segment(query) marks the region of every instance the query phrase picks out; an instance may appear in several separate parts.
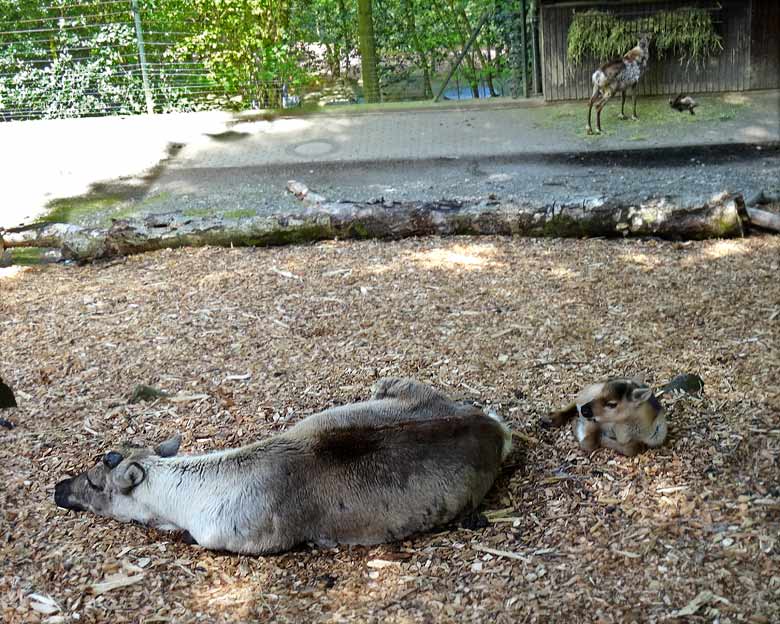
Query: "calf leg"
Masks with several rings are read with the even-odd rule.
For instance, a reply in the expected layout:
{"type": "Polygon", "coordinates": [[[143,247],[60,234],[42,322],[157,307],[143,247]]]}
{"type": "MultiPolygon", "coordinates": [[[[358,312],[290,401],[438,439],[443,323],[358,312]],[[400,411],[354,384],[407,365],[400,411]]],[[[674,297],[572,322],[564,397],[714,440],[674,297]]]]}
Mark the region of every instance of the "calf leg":
{"type": "Polygon", "coordinates": [[[567,422],[577,415],[577,408],[575,403],[572,403],[561,409],[554,411],[541,419],[541,424],[543,428],[560,427],[564,426],[567,422]]]}
{"type": "Polygon", "coordinates": [[[628,119],[627,118],[625,114],[624,110],[626,99],[626,94],[625,90],[621,92],[621,111],[619,115],[619,119],[624,120],[628,119]]]}
{"type": "Polygon", "coordinates": [[[593,106],[600,98],[600,91],[598,86],[594,84],[592,95],[589,101],[588,117],[587,130],[587,134],[591,135],[593,132],[591,122],[591,115],[593,106]]]}
{"type": "Polygon", "coordinates": [[[600,118],[601,120],[601,112],[611,97],[611,94],[607,93],[609,94],[605,94],[600,102],[596,107],[596,124],[597,128],[596,131],[599,135],[602,132],[600,118]]]}
{"type": "Polygon", "coordinates": [[[600,445],[615,450],[624,455],[631,457],[636,455],[646,448],[646,446],[643,442],[635,440],[631,440],[625,443],[622,443],[615,439],[605,435],[601,435],[600,440],[600,445]]]}

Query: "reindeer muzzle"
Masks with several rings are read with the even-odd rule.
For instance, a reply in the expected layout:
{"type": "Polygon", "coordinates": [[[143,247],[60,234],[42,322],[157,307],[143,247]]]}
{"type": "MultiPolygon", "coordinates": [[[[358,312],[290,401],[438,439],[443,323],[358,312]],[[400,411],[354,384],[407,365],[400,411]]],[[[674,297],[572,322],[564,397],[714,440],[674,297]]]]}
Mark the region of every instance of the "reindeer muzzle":
{"type": "Polygon", "coordinates": [[[71,490],[71,486],[74,480],[73,478],[60,481],[56,484],[55,489],[54,499],[57,506],[63,508],[75,511],[86,511],[86,508],[80,504],[70,500],[71,490]]]}

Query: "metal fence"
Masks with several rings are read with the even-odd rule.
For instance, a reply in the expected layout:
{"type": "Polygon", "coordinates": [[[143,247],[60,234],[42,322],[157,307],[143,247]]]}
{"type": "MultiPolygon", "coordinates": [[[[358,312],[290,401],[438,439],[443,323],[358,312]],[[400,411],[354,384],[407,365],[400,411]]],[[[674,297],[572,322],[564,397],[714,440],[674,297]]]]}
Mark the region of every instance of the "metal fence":
{"type": "MultiPolygon", "coordinates": [[[[316,45],[300,43],[297,50],[318,86],[309,89],[314,93],[302,93],[300,83],[296,94],[285,79],[268,78],[268,71],[248,71],[240,79],[246,83],[224,81],[224,75],[201,59],[190,43],[199,36],[197,19],[161,21],[159,7],[165,3],[155,0],[0,0],[0,121],[123,114],[203,110],[215,108],[283,108],[299,104],[303,95],[320,97],[320,103],[352,103],[362,101],[355,71],[360,60],[351,62],[352,72],[327,86],[318,65],[316,45]],[[245,84],[255,80],[263,84],[245,84]]],[[[528,1],[500,0],[484,14],[492,28],[492,43],[470,49],[470,69],[456,63],[458,49],[430,51],[432,68],[443,100],[526,95],[540,91],[536,17],[525,12],[528,1]],[[519,66],[527,66],[527,88],[522,87],[519,66]],[[475,77],[474,68],[487,62],[492,68],[475,77]],[[521,27],[526,22],[527,37],[521,27]],[[451,73],[450,81],[441,79],[451,73]]],[[[409,75],[402,58],[394,72],[388,73],[382,88],[382,101],[414,100],[432,97],[409,75]]],[[[393,55],[381,60],[385,66],[393,66],[393,55]]],[[[394,18],[391,13],[379,19],[394,18]]]]}
{"type": "MultiPolygon", "coordinates": [[[[0,12],[0,120],[70,117],[96,115],[199,110],[225,106],[233,94],[215,80],[201,61],[180,51],[190,33],[146,26],[144,7],[136,0],[87,0],[80,4],[59,4],[52,0],[52,4],[39,7],[37,17],[11,20],[0,12]]],[[[282,84],[265,85],[277,90],[281,100],[282,84]]]]}

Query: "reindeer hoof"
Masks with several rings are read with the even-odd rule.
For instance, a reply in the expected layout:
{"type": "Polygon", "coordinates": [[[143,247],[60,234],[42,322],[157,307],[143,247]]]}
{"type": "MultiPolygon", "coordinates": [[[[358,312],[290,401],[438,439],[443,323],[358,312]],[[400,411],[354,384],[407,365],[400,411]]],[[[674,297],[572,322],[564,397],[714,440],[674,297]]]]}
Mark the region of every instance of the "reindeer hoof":
{"type": "Polygon", "coordinates": [[[594,133],[592,129],[593,128],[588,127],[586,130],[587,135],[593,135],[594,133]]]}
{"type": "Polygon", "coordinates": [[[618,115],[618,119],[621,120],[627,120],[628,118],[627,116],[621,113],[621,114],[618,115]]]}
{"type": "Polygon", "coordinates": [[[636,115],[632,115],[631,120],[634,121],[639,121],[639,119],[636,115]]]}

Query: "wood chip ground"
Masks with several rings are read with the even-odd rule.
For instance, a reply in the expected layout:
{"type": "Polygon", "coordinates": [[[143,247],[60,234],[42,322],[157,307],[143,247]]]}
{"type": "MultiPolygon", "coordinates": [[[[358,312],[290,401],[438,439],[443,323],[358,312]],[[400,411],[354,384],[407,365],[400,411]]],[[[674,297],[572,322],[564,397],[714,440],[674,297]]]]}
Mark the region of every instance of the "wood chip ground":
{"type": "Polygon", "coordinates": [[[120,262],[79,267],[49,266],[0,276],[0,375],[16,389],[20,407],[6,414],[18,427],[0,431],[0,619],[4,622],[540,622],[780,622],[780,237],[759,236],[742,240],[702,242],[531,240],[492,238],[412,239],[393,243],[339,242],[271,249],[187,249],[134,256],[120,262]],[[459,397],[497,407],[517,432],[516,449],[482,508],[491,524],[476,531],[453,527],[395,544],[369,548],[310,548],[264,559],[221,554],[186,545],[175,535],[55,508],[52,497],[55,482],[82,469],[120,440],[157,441],[177,430],[184,434],[183,452],[199,452],[244,444],[283,429],[321,408],[366,398],[373,380],[384,375],[414,376],[459,397]],[[570,430],[543,431],[538,420],[589,382],[611,375],[639,374],[659,385],[681,372],[697,373],[705,380],[705,398],[666,400],[672,432],[663,448],[629,459],[603,449],[589,456],[576,448],[570,430]],[[135,384],[150,384],[182,399],[128,404],[135,384]]]}

